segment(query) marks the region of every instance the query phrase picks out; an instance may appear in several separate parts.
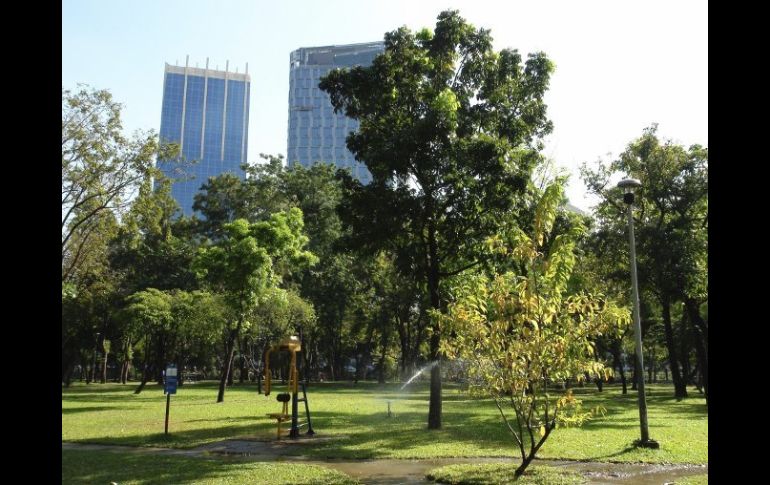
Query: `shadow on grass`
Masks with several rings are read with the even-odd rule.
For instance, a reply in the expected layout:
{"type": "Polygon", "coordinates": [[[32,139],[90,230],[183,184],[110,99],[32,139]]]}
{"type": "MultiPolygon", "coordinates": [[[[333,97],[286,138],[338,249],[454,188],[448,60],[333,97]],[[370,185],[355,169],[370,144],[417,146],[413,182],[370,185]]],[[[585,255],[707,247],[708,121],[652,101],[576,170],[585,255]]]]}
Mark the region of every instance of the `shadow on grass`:
{"type": "MultiPolygon", "coordinates": [[[[171,425],[167,436],[162,432],[120,437],[116,437],[109,434],[74,440],[66,440],[69,442],[87,444],[103,444],[146,447],[151,447],[155,446],[184,449],[194,448],[204,444],[228,439],[249,438],[260,438],[268,435],[271,430],[274,434],[274,425],[266,422],[244,425],[221,426],[214,428],[207,428],[191,430],[175,431],[171,425]]],[[[161,421],[158,427],[159,431],[163,429],[163,422],[161,421]]]]}
{"type": "Polygon", "coordinates": [[[109,411],[122,410],[126,410],[131,409],[126,407],[112,406],[83,406],[85,407],[80,407],[62,408],[62,414],[71,414],[87,412],[109,411]]]}
{"type": "Polygon", "coordinates": [[[194,462],[191,458],[179,457],[154,456],[150,459],[146,455],[130,453],[116,453],[105,451],[85,451],[62,450],[62,483],[82,484],[107,483],[121,483],[129,481],[142,484],[178,483],[195,483],[207,478],[213,478],[227,469],[228,465],[210,460],[199,459],[194,462]]]}
{"type": "Polygon", "coordinates": [[[300,464],[246,463],[231,460],[209,459],[200,457],[166,456],[157,455],[150,458],[141,453],[102,451],[62,450],[62,483],[80,484],[119,483],[129,482],[144,485],[158,484],[225,483],[237,483],[348,484],[354,482],[338,472],[322,467],[300,464]]]}

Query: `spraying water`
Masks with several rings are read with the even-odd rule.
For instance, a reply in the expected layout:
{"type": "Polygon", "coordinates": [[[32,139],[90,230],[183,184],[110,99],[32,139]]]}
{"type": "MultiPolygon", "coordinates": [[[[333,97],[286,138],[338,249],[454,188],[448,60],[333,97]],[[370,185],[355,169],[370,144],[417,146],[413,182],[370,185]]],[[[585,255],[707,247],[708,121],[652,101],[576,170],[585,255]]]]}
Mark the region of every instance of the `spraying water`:
{"type": "Polygon", "coordinates": [[[437,365],[439,361],[433,361],[420,369],[399,389],[402,390],[406,387],[415,379],[425,371],[431,369],[437,365]]]}

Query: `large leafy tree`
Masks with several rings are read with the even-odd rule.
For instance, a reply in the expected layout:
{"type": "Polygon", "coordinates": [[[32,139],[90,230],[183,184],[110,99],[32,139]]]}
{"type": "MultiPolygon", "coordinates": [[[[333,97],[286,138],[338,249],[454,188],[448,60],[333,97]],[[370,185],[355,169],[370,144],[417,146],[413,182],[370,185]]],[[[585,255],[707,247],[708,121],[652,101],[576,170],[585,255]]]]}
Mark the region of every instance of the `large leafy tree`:
{"type": "Polygon", "coordinates": [[[672,315],[675,304],[683,304],[686,316],[696,335],[695,349],[707,396],[708,390],[708,325],[703,313],[708,298],[707,273],[708,225],[708,149],[699,145],[693,145],[687,148],[667,140],[658,139],[656,124],[644,130],[642,136],[629,144],[616,160],[592,169],[584,165],[582,172],[588,189],[601,198],[597,211],[602,230],[610,242],[625,248],[626,211],[619,189],[609,182],[619,176],[628,175],[639,179],[643,183],[636,196],[635,225],[637,232],[637,253],[640,283],[644,294],[654,295],[660,307],[670,365],[677,398],[687,397],[686,389],[689,349],[678,344],[672,315]]]}
{"type": "Polygon", "coordinates": [[[225,339],[225,353],[217,402],[224,401],[225,385],[232,367],[236,340],[240,338],[242,330],[248,316],[258,304],[260,298],[269,288],[277,286],[284,272],[301,268],[316,262],[316,257],[305,249],[307,238],[303,232],[303,219],[301,210],[294,208],[288,211],[274,214],[266,221],[251,223],[241,218],[223,226],[223,236],[216,243],[200,249],[193,264],[200,277],[209,284],[212,290],[222,295],[234,316],[225,339]]]}
{"type": "Polygon", "coordinates": [[[171,310],[172,298],[169,294],[154,288],[149,288],[129,295],[126,300],[126,305],[119,314],[124,324],[123,334],[125,338],[130,338],[129,342],[138,342],[144,340],[141,344],[142,358],[142,377],[139,385],[134,392],[139,395],[154,373],[158,376],[164,363],[164,345],[172,324],[172,315],[171,310]]]}
{"type": "Polygon", "coordinates": [[[182,221],[173,219],[179,208],[170,191],[170,181],[166,179],[156,179],[154,184],[148,179],[140,187],[139,192],[127,214],[123,217],[122,224],[116,236],[111,243],[110,259],[111,267],[121,274],[122,291],[127,295],[149,288],[164,290],[179,289],[190,290],[196,286],[195,276],[190,267],[195,248],[195,241],[191,238],[177,235],[182,232],[177,227],[182,221]]]}
{"type": "Polygon", "coordinates": [[[515,480],[522,474],[550,435],[558,425],[582,424],[592,413],[582,411],[578,400],[568,391],[559,396],[553,383],[572,378],[582,380],[586,375],[606,378],[609,370],[594,358],[596,338],[615,334],[630,322],[628,310],[617,306],[603,295],[569,291],[569,283],[576,261],[575,244],[585,228],[576,223],[568,232],[560,234],[553,231],[561,187],[556,184],[546,189],[537,206],[532,231],[528,234],[517,227],[501,237],[491,238],[490,243],[496,251],[511,259],[519,270],[489,277],[482,275],[465,277],[455,290],[457,298],[449,307],[447,315],[434,314],[456,333],[457,337],[443,345],[449,355],[473,363],[469,368],[473,389],[492,396],[523,460],[515,472],[515,480]]]}
{"type": "Polygon", "coordinates": [[[62,282],[68,281],[74,277],[90,249],[90,240],[99,236],[101,229],[100,224],[106,212],[111,212],[118,216],[127,208],[144,180],[158,171],[154,168],[155,156],[172,157],[179,149],[174,145],[160,145],[155,132],[140,132],[130,139],[123,135],[120,117],[121,105],[113,100],[109,91],[80,86],[78,91],[62,90],[62,186],[61,209],[62,282]]]}
{"type": "MultiPolygon", "coordinates": [[[[360,129],[347,137],[347,146],[372,174],[373,180],[367,187],[348,180],[349,197],[342,202],[345,219],[353,228],[353,239],[359,246],[374,250],[390,247],[403,268],[416,275],[427,285],[431,308],[442,309],[441,280],[478,264],[480,242],[497,231],[499,218],[515,209],[530,180],[531,170],[539,163],[540,138],[552,130],[543,99],[554,66],[543,53],[531,54],[525,62],[516,50],[494,51],[490,31],[473,27],[455,11],[441,12],[434,30],[424,29],[416,34],[404,26],[385,35],[385,51],[367,67],[331,71],[318,85],[329,94],[335,110],[360,121],[360,129]]],[[[441,428],[441,381],[439,365],[432,368],[428,428],[441,428]]],[[[430,358],[438,360],[442,331],[438,322],[430,330],[430,358]]]]}

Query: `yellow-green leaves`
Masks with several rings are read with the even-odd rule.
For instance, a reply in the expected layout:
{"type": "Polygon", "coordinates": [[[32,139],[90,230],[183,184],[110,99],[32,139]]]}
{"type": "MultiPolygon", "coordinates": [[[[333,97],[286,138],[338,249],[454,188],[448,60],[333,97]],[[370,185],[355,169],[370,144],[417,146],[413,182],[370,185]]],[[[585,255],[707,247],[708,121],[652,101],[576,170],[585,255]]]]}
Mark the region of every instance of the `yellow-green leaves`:
{"type": "Polygon", "coordinates": [[[460,105],[454,92],[449,88],[445,88],[435,97],[431,101],[431,109],[436,117],[438,122],[444,124],[453,129],[457,124],[457,111],[460,105]]]}
{"type": "Polygon", "coordinates": [[[582,412],[580,402],[568,391],[560,397],[551,397],[556,389],[553,383],[567,379],[585,380],[586,376],[608,379],[610,370],[595,360],[595,339],[615,332],[628,322],[628,313],[603,295],[584,293],[568,294],[567,284],[576,262],[575,243],[585,229],[578,225],[552,239],[547,252],[543,247],[552,233],[556,210],[561,200],[561,188],[558,183],[547,188],[538,203],[531,234],[515,228],[504,237],[497,236],[487,240],[487,246],[492,252],[512,259],[512,267],[525,269],[525,274],[508,273],[489,278],[482,276],[464,278],[463,285],[451,291],[455,298],[441,322],[462,337],[446,343],[447,355],[468,361],[474,390],[494,397],[503,412],[503,405],[512,406],[522,425],[542,439],[557,425],[581,425],[596,412],[582,412]]]}
{"type": "Polygon", "coordinates": [[[535,213],[534,232],[534,238],[537,242],[537,246],[542,246],[544,239],[551,231],[556,215],[556,211],[563,196],[563,179],[560,179],[556,182],[548,186],[536,207],[535,213]]]}

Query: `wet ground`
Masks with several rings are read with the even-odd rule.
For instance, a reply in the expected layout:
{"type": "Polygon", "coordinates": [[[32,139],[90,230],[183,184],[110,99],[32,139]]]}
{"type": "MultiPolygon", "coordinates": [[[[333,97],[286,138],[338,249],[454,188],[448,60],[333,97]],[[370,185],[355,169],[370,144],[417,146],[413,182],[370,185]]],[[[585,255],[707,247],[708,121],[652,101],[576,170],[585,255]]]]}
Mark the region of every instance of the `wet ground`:
{"type": "MultiPolygon", "coordinates": [[[[325,438],[318,437],[311,440],[258,441],[254,440],[226,440],[186,450],[179,450],[163,448],[145,448],[118,446],[62,443],[62,449],[94,449],[141,453],[198,456],[220,455],[224,459],[233,459],[251,461],[297,461],[329,467],[345,473],[365,484],[377,485],[386,484],[423,484],[434,483],[425,479],[425,475],[430,469],[450,464],[512,462],[509,458],[455,458],[412,460],[384,459],[372,460],[316,460],[303,457],[286,455],[286,451],[310,443],[317,443],[325,438]]],[[[678,479],[687,476],[708,473],[708,465],[676,465],[586,462],[551,460],[536,460],[536,464],[561,467],[581,473],[587,478],[587,485],[656,485],[675,484],[678,479]]]]}

